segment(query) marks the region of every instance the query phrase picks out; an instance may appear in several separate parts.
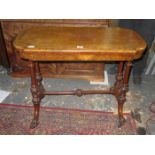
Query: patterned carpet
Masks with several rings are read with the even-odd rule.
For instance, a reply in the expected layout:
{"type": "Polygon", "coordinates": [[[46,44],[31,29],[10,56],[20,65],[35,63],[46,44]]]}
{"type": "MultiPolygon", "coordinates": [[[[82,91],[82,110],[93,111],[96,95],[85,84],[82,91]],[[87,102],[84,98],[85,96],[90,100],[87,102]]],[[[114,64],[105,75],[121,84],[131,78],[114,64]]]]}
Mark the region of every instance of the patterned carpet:
{"type": "Polygon", "coordinates": [[[92,111],[68,109],[52,108],[42,107],[40,111],[40,123],[38,127],[34,129],[29,129],[29,127],[31,120],[33,116],[33,107],[28,106],[24,106],[5,104],[0,104],[0,134],[3,135],[32,135],[30,134],[37,135],[132,135],[137,134],[136,131],[136,126],[134,121],[129,114],[125,114],[126,121],[125,125],[121,128],[117,128],[117,116],[112,113],[106,112],[92,111]]]}

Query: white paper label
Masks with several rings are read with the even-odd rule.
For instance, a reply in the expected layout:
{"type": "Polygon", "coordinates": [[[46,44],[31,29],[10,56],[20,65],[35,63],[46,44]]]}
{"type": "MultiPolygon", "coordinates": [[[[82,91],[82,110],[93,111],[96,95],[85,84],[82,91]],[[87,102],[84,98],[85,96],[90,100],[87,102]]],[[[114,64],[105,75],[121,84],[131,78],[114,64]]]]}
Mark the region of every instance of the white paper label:
{"type": "Polygon", "coordinates": [[[79,49],[83,49],[85,47],[82,45],[77,45],[78,50],[79,49]]]}

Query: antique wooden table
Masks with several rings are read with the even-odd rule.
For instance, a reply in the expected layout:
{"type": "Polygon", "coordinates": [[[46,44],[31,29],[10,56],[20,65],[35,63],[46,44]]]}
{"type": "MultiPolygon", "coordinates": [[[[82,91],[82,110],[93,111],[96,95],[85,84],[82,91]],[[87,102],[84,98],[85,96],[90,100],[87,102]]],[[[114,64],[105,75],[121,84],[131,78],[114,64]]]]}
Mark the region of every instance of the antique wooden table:
{"type": "Polygon", "coordinates": [[[141,57],[146,47],[145,41],[137,33],[133,31],[128,29],[118,28],[106,28],[84,27],[34,27],[20,33],[16,38],[13,44],[15,48],[19,53],[20,57],[29,61],[31,69],[31,90],[33,99],[32,99],[34,106],[34,117],[31,123],[30,127],[35,128],[38,124],[39,120],[39,116],[40,104],[42,98],[46,95],[75,95],[79,96],[90,94],[110,94],[115,96],[118,102],[118,123],[119,127],[123,125],[125,121],[123,114],[123,105],[126,100],[126,93],[128,90],[128,84],[129,76],[132,64],[132,61],[141,57]],[[70,91],[46,91],[41,83],[42,79],[39,69],[39,62],[43,61],[66,62],[77,61],[114,61],[119,61],[118,70],[116,77],[116,81],[114,85],[110,89],[106,90],[83,90],[79,89],[70,91]]]}

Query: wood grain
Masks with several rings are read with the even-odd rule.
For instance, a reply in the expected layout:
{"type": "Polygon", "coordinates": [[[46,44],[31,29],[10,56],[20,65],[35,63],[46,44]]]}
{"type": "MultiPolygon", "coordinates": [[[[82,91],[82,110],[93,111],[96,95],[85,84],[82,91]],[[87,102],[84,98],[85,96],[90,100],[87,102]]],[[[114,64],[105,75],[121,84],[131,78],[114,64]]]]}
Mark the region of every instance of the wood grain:
{"type": "Polygon", "coordinates": [[[142,55],[145,48],[146,48],[146,44],[142,37],[132,30],[120,28],[108,28],[86,27],[35,27],[27,30],[19,34],[16,38],[14,42],[14,47],[18,50],[20,57],[31,60],[44,61],[115,61],[123,61],[137,59],[142,55]]]}

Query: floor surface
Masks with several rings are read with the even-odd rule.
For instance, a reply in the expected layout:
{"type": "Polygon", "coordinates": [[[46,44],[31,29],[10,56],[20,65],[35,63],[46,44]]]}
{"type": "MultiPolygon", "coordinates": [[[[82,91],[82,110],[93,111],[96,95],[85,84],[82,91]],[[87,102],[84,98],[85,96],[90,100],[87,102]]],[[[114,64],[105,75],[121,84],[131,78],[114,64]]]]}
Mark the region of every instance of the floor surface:
{"type": "MultiPolygon", "coordinates": [[[[135,110],[139,113],[141,118],[141,122],[136,121],[137,127],[142,127],[146,128],[146,122],[149,117],[153,114],[149,110],[149,106],[155,99],[155,77],[150,75],[143,75],[143,81],[141,85],[134,85],[132,81],[132,72],[131,74],[129,85],[129,91],[127,94],[127,100],[124,106],[124,112],[130,112],[135,110]]],[[[40,106],[57,107],[72,108],[81,109],[85,109],[94,110],[114,112],[117,113],[117,103],[115,98],[111,95],[88,95],[80,97],[74,96],[56,96],[46,96],[42,101],[40,106]]],[[[0,66],[0,90],[11,91],[11,94],[2,102],[12,104],[29,105],[33,105],[31,99],[31,94],[29,89],[30,87],[30,78],[21,78],[15,79],[8,75],[6,69],[0,66]]],[[[77,88],[84,89],[105,89],[108,87],[112,86],[115,80],[115,75],[108,75],[109,82],[109,86],[97,85],[90,85],[89,81],[84,80],[62,79],[58,79],[46,78],[42,81],[44,85],[47,90],[73,90],[77,88]]],[[[155,124],[151,126],[151,134],[155,134],[155,124]]],[[[108,68],[108,66],[105,67],[108,68]]]]}

